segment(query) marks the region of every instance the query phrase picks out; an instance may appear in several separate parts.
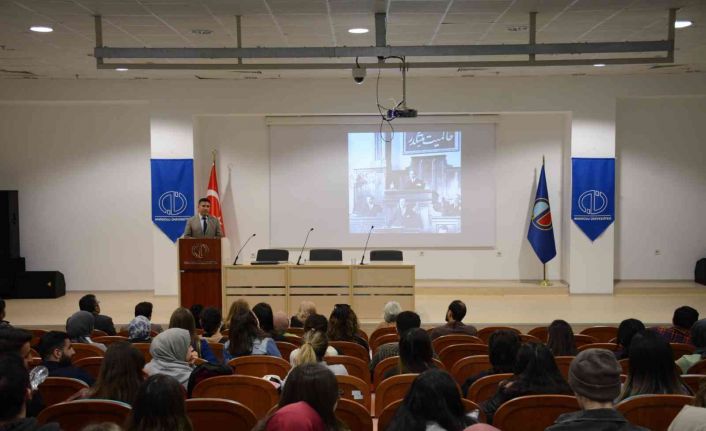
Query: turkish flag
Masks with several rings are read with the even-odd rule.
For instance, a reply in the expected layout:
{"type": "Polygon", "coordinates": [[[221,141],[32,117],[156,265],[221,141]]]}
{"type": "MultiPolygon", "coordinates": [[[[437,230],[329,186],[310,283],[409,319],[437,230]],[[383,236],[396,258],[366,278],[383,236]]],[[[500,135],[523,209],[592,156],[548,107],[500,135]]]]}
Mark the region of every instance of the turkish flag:
{"type": "Polygon", "coordinates": [[[221,231],[225,237],[226,233],[222,213],[220,202],[219,193],[216,170],[215,162],[214,162],[211,170],[208,185],[207,195],[206,196],[210,203],[211,207],[210,214],[219,220],[221,231]]]}

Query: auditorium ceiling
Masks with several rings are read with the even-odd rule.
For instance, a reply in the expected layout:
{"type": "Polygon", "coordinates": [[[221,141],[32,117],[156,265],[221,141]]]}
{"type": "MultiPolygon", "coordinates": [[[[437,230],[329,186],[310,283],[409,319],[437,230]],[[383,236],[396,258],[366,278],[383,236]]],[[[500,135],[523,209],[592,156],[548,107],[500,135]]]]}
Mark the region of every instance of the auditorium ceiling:
{"type": "MultiPolygon", "coordinates": [[[[346,0],[0,0],[0,79],[267,79],[309,77],[337,77],[349,79],[351,70],[129,70],[124,72],[97,69],[93,51],[96,43],[93,15],[103,16],[103,44],[109,47],[171,47],[176,48],[237,47],[236,15],[241,15],[242,47],[318,47],[375,45],[375,12],[387,13],[387,44],[394,46],[523,44],[528,42],[529,12],[537,11],[537,43],[650,41],[667,39],[668,8],[678,7],[677,19],[694,21],[691,27],[676,30],[675,62],[671,64],[646,64],[595,66],[507,67],[486,67],[427,69],[411,69],[409,76],[507,76],[702,73],[706,70],[706,0],[346,0]],[[36,33],[29,30],[32,25],[52,26],[52,33],[36,33]],[[347,30],[360,27],[370,29],[367,34],[351,34],[347,30]]],[[[318,61],[351,63],[351,59],[318,59],[318,61]]],[[[284,61],[283,60],[247,60],[243,63],[284,61]]],[[[397,70],[383,70],[383,75],[398,74],[397,70]]],[[[314,62],[308,59],[294,59],[286,62],[314,62]]],[[[185,60],[159,60],[170,64],[185,60]]],[[[654,52],[630,56],[654,56],[654,52]]],[[[419,60],[440,60],[434,57],[419,60]]],[[[565,55],[556,58],[572,58],[565,55]]]]}

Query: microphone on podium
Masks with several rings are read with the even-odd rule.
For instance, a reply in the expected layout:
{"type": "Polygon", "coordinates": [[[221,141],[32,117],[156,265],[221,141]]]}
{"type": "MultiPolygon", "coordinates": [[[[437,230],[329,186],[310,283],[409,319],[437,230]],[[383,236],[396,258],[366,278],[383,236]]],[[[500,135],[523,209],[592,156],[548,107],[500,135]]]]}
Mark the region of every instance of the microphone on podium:
{"type": "Polygon", "coordinates": [[[257,235],[254,232],[246,241],[241,247],[237,254],[233,263],[233,265],[237,265],[237,261],[239,257],[240,254],[244,248],[251,239],[257,235]]]}
{"type": "Polygon", "coordinates": [[[308,240],[308,238],[310,234],[314,229],[312,226],[308,232],[305,239],[304,243],[301,249],[300,254],[297,261],[296,265],[301,265],[301,259],[303,252],[303,251],[308,240]]]}
{"type": "Polygon", "coordinates": [[[371,227],[368,236],[366,240],[365,246],[363,252],[360,263],[360,265],[364,265],[365,251],[366,253],[368,243],[373,230],[374,229],[374,225],[372,226],[371,227]]]}

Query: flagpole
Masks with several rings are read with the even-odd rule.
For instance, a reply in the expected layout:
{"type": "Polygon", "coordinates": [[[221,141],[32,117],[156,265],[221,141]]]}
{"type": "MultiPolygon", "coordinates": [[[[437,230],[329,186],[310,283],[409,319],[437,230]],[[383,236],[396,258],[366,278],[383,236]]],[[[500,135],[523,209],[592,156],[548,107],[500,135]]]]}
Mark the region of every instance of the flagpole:
{"type": "Polygon", "coordinates": [[[212,150],[212,162],[215,166],[216,160],[216,150],[212,150]]]}

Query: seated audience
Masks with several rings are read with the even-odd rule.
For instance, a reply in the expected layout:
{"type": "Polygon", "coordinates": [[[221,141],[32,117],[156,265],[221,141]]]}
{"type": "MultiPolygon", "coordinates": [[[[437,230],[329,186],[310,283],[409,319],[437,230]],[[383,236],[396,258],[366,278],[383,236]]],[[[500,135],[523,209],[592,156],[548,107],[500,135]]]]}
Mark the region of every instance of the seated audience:
{"type": "Polygon", "coordinates": [[[474,418],[465,414],[458,387],[450,375],[443,370],[433,369],[422,373],[415,379],[387,429],[389,431],[411,431],[416,430],[439,431],[461,431],[477,422],[474,418]]]}
{"type": "Polygon", "coordinates": [[[359,335],[359,323],[356,315],[352,308],[347,304],[336,304],[329,317],[328,332],[329,341],[343,341],[354,342],[361,345],[367,350],[369,350],[369,346],[366,340],[359,335]]]}
{"type": "Polygon", "coordinates": [[[704,431],[706,428],[706,376],[700,381],[700,385],[699,389],[695,395],[692,405],[686,405],[674,419],[667,431],[704,431]]]}
{"type": "Polygon", "coordinates": [[[162,325],[156,324],[151,322],[152,319],[153,305],[151,302],[140,302],[135,306],[134,317],[142,316],[146,318],[150,321],[151,331],[159,333],[163,331],[162,325]]]}
{"type": "Polygon", "coordinates": [[[267,336],[277,341],[284,341],[283,335],[276,332],[274,328],[274,316],[272,308],[269,304],[261,302],[257,304],[252,308],[252,312],[254,313],[258,320],[260,328],[267,336]]]}
{"type": "Polygon", "coordinates": [[[383,311],[383,321],[378,324],[376,328],[377,329],[389,327],[395,327],[395,324],[397,316],[402,310],[400,304],[396,301],[390,301],[385,304],[383,311]]]}
{"type": "Polygon", "coordinates": [[[260,329],[256,318],[252,311],[249,311],[234,315],[230,323],[229,340],[225,343],[224,354],[224,359],[226,362],[236,357],[252,355],[267,355],[281,357],[279,350],[276,345],[275,341],[266,334],[260,329]]]}
{"type": "MultiPolygon", "coordinates": [[[[32,334],[28,331],[22,329],[10,327],[0,328],[0,363],[4,360],[5,355],[17,355],[22,359],[25,369],[29,370],[32,358],[30,342],[31,344],[32,334]]],[[[36,417],[44,407],[44,402],[39,392],[34,392],[27,406],[26,417],[36,417]]]]}
{"type": "Polygon", "coordinates": [[[201,313],[205,307],[201,304],[193,304],[189,309],[190,312],[195,322],[195,328],[200,329],[202,329],[200,325],[200,319],[201,313]]]}
{"type": "Polygon", "coordinates": [[[477,335],[477,330],[474,326],[462,324],[462,321],[466,314],[467,310],[466,306],[461,300],[453,300],[449,306],[445,318],[447,324],[433,329],[430,335],[431,335],[432,340],[441,336],[457,333],[466,334],[474,336],[477,335]]]}
{"type": "Polygon", "coordinates": [[[462,392],[465,396],[473,383],[479,379],[488,375],[507,373],[512,373],[515,368],[517,354],[521,345],[520,337],[514,332],[507,330],[497,330],[490,335],[488,344],[489,348],[489,359],[492,368],[481,372],[468,378],[464,383],[462,387],[462,392]]]}
{"type": "MultiPolygon", "coordinates": [[[[326,335],[328,328],[328,321],[323,315],[313,314],[308,316],[304,324],[304,334],[312,332],[322,332],[326,335]]],[[[289,361],[294,366],[297,357],[301,349],[297,348],[290,353],[289,361]]],[[[324,356],[337,356],[338,352],[332,346],[328,345],[324,356]]]]}
{"type": "Polygon", "coordinates": [[[201,313],[201,326],[204,331],[202,338],[208,342],[217,343],[225,343],[228,337],[224,337],[221,332],[222,322],[222,316],[220,310],[214,307],[206,307],[201,313]]]}
{"type": "Polygon", "coordinates": [[[577,352],[572,328],[565,320],[555,320],[548,326],[548,337],[547,346],[551,351],[554,356],[576,356],[577,352]]]}
{"type": "Polygon", "coordinates": [[[616,343],[619,345],[618,349],[614,354],[618,360],[624,359],[629,357],[629,351],[631,340],[636,333],[646,330],[644,324],[639,320],[631,318],[622,321],[619,326],[616,339],[616,343]]]}
{"type": "Polygon", "coordinates": [[[691,341],[695,348],[694,354],[684,355],[676,361],[684,374],[688,371],[689,368],[698,362],[706,358],[706,319],[702,319],[693,324],[690,333],[691,341]]]}
{"type": "Polygon", "coordinates": [[[15,354],[10,353],[0,356],[0,431],[61,431],[58,423],[50,423],[40,426],[35,418],[27,417],[26,412],[27,405],[32,395],[30,387],[29,375],[21,357],[15,354]]]}
{"type": "Polygon", "coordinates": [[[111,344],[108,348],[102,362],[97,381],[82,398],[101,399],[120,401],[132,405],[137,395],[138,390],[144,379],[143,369],[145,365],[144,358],[141,352],[134,347],[128,342],[120,341],[111,344]]]}
{"type": "Polygon", "coordinates": [[[241,299],[237,299],[232,303],[230,307],[226,318],[224,322],[224,326],[223,330],[228,329],[231,321],[234,315],[244,312],[250,312],[250,307],[246,300],[241,299]]]}
{"type": "Polygon", "coordinates": [[[96,343],[91,340],[91,334],[94,328],[94,316],[90,313],[86,311],[79,311],[70,316],[66,323],[66,331],[73,343],[79,343],[90,344],[99,348],[104,351],[106,350],[106,346],[101,343],[96,343]]]}
{"type": "Polygon", "coordinates": [[[193,429],[190,421],[186,413],[184,394],[178,382],[174,378],[164,375],[152,375],[140,387],[126,424],[126,431],[189,431],[193,429]]]}
{"type": "Polygon", "coordinates": [[[316,310],[314,302],[309,301],[302,301],[299,306],[297,314],[291,317],[290,324],[289,326],[294,327],[303,327],[306,320],[310,315],[316,314],[316,310]]]}
{"type": "Polygon", "coordinates": [[[207,341],[198,334],[196,330],[196,326],[194,317],[189,309],[183,307],[179,307],[173,312],[169,324],[169,328],[180,328],[189,331],[191,339],[191,344],[194,351],[201,358],[209,362],[215,364],[220,362],[210,348],[207,341]]]}
{"type": "Polygon", "coordinates": [[[401,338],[399,342],[399,361],[397,366],[390,369],[383,374],[384,379],[394,375],[412,373],[421,373],[427,370],[435,367],[433,360],[433,348],[429,334],[424,330],[419,328],[415,328],[407,331],[401,338]]]}
{"type": "MultiPolygon", "coordinates": [[[[407,331],[416,328],[420,328],[421,324],[421,319],[417,313],[410,311],[403,311],[398,314],[395,322],[398,335],[402,338],[407,331]]],[[[379,362],[387,358],[395,356],[399,356],[399,342],[391,342],[380,345],[374,354],[369,365],[371,375],[379,362]]]]}
{"type": "Polygon", "coordinates": [[[334,374],[327,368],[319,364],[305,364],[292,369],[288,377],[288,384],[284,386],[276,411],[269,414],[254,427],[252,431],[343,431],[348,429],[335,415],[335,410],[339,397],[338,385],[334,374]]]}
{"type": "Polygon", "coordinates": [[[148,375],[162,374],[170,376],[176,379],[186,389],[192,370],[192,365],[197,356],[191,344],[191,337],[188,331],[180,328],[171,328],[163,332],[153,339],[150,347],[151,361],[145,365],[144,370],[148,375]]]}
{"type": "Polygon", "coordinates": [[[144,316],[138,315],[129,323],[128,328],[128,341],[132,343],[151,343],[151,324],[149,320],[144,316]]]}
{"type": "Polygon", "coordinates": [[[94,294],[86,294],[79,301],[79,310],[88,312],[92,314],[94,318],[94,328],[102,331],[111,336],[116,335],[116,331],[111,317],[100,314],[100,303],[94,294]]]}
{"type": "Polygon", "coordinates": [[[563,414],[545,431],[606,430],[637,431],[646,429],[629,423],[621,413],[614,409],[613,401],[620,393],[621,383],[620,378],[621,368],[612,352],[604,349],[589,349],[578,354],[570,365],[568,381],[582,410],[577,412],[563,414]]]}
{"type": "Polygon", "coordinates": [[[12,325],[7,321],[5,320],[6,314],[6,310],[5,312],[6,307],[6,303],[4,299],[0,298],[0,328],[10,327],[12,325]]]}
{"type": "Polygon", "coordinates": [[[688,389],[682,383],[673,361],[671,348],[666,340],[653,331],[648,330],[636,334],[631,341],[629,359],[629,372],[618,401],[642,394],[690,394],[688,389]]]}
{"type": "Polygon", "coordinates": [[[570,395],[574,393],[562,376],[551,352],[545,344],[535,343],[525,343],[520,348],[518,352],[514,375],[506,381],[500,383],[496,394],[490,399],[481,405],[488,419],[488,423],[492,423],[493,415],[502,404],[512,399],[526,395],[557,394],[563,394],[570,395]]]}
{"type": "Polygon", "coordinates": [[[11,327],[6,327],[4,328],[0,328],[0,355],[9,353],[19,355],[24,360],[25,368],[29,369],[32,357],[30,344],[32,339],[32,334],[28,331],[22,329],[11,327]]]}
{"type": "Polygon", "coordinates": [[[42,363],[49,371],[49,376],[54,377],[63,377],[79,379],[83,381],[90,386],[94,384],[94,379],[86,372],[79,368],[72,366],[72,358],[75,353],[67,333],[56,331],[50,331],[43,335],[40,340],[37,349],[42,359],[42,363]]]}
{"type": "Polygon", "coordinates": [[[323,360],[328,347],[328,339],[326,333],[321,331],[310,331],[305,334],[303,338],[303,343],[293,363],[294,367],[301,365],[311,363],[319,363],[327,367],[336,375],[349,375],[345,366],[341,364],[335,364],[329,365],[323,360]]]}
{"type": "Polygon", "coordinates": [[[652,328],[656,332],[669,343],[681,343],[690,344],[690,330],[693,324],[698,320],[699,316],[698,311],[691,307],[687,306],[678,307],[674,312],[672,322],[674,326],[668,327],[664,327],[652,328]]]}

